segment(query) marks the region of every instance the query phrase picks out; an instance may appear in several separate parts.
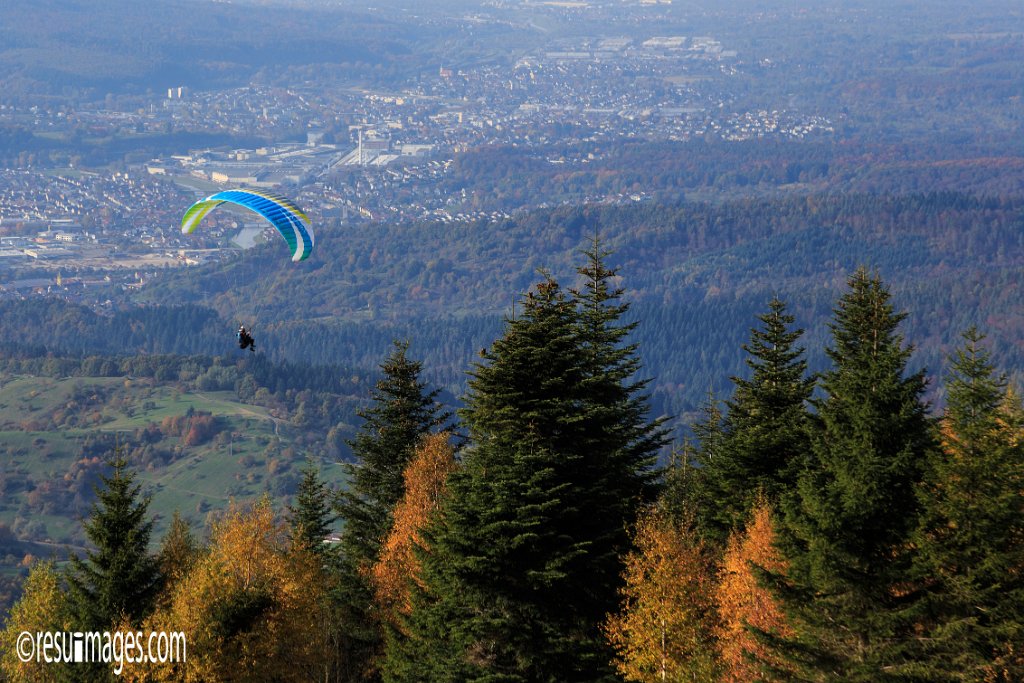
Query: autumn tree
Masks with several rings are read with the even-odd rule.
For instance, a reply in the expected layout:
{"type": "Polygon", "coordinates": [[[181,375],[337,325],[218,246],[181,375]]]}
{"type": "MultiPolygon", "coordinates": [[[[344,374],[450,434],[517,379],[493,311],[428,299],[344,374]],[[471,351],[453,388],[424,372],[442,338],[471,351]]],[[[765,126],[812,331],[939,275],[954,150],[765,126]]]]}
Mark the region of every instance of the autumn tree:
{"type": "Polygon", "coordinates": [[[703,543],[692,530],[674,523],[664,511],[654,507],[640,516],[633,540],[636,548],[625,559],[624,586],[620,589],[621,609],[609,617],[605,625],[605,632],[616,653],[615,663],[619,674],[629,681],[712,681],[718,667],[714,643],[713,568],[703,543]]]}
{"type": "Polygon", "coordinates": [[[776,534],[770,506],[764,496],[756,500],[745,529],[736,529],[730,536],[719,573],[719,580],[715,590],[715,599],[720,621],[717,630],[717,640],[722,666],[721,680],[726,683],[745,683],[756,680],[777,680],[778,672],[787,670],[787,664],[766,646],[761,631],[784,638],[793,634],[780,603],[766,584],[762,572],[767,571],[777,575],[785,575],[787,563],[775,545],[776,534]]]}
{"type": "Polygon", "coordinates": [[[263,499],[248,509],[234,505],[213,525],[209,551],[176,586],[168,605],[151,616],[145,624],[153,630],[184,631],[188,642],[187,662],[159,665],[154,674],[158,680],[204,681],[208,683],[242,680],[307,681],[324,678],[326,635],[323,631],[325,601],[322,570],[309,553],[292,551],[285,523],[276,519],[268,499],[263,499]]]}
{"type": "Polygon", "coordinates": [[[373,567],[372,576],[378,605],[384,617],[394,626],[398,626],[398,614],[408,614],[411,608],[410,581],[414,581],[421,586],[420,569],[416,554],[418,548],[424,548],[422,531],[438,509],[450,474],[457,467],[449,434],[443,432],[427,436],[416,451],[404,474],[405,494],[394,510],[394,524],[382,548],[380,559],[373,567]]]}
{"type": "Polygon", "coordinates": [[[71,680],[73,671],[68,665],[35,660],[23,662],[19,656],[18,637],[24,631],[34,635],[40,632],[71,632],[76,630],[73,626],[74,617],[59,575],[51,562],[37,562],[32,567],[25,581],[23,594],[11,609],[0,635],[0,679],[13,683],[46,683],[71,680]]]}

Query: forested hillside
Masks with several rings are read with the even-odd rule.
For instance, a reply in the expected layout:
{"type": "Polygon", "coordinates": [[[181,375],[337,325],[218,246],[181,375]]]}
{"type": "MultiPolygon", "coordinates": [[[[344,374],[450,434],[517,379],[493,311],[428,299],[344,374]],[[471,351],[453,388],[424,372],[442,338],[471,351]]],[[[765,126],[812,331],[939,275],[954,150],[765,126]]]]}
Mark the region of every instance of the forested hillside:
{"type": "MultiPolygon", "coordinates": [[[[904,312],[881,277],[861,267],[848,276],[825,319],[830,330],[822,345],[807,339],[784,300],[774,297],[748,323],[740,353],[747,370],[729,380],[725,400],[709,402],[690,442],[659,467],[657,454],[670,440],[666,422],[649,416],[645,382],[634,379],[640,363],[625,291],[599,243],[593,243],[578,267],[579,287],[569,288],[542,274],[475,362],[457,425],[402,344],[392,346],[357,427],[347,489],[334,489],[315,462],[306,466],[287,510],[276,510],[270,495],[246,504],[232,502],[211,520],[209,539],[199,539],[175,518],[154,551],[151,500],[141,492],[148,473],[117,451],[96,465],[98,499],[82,526],[94,551],[76,555],[66,569],[37,561],[0,635],[0,671],[14,680],[35,680],[44,664],[15,659],[11,646],[25,629],[178,630],[188,642],[187,657],[87,666],[56,662],[44,670],[84,680],[108,681],[111,671],[158,680],[245,680],[530,681],[695,680],[713,682],[820,680],[1009,683],[1022,677],[1024,407],[1017,389],[993,362],[985,332],[971,325],[948,356],[947,407],[936,415],[925,397],[927,377],[913,368],[904,312]],[[809,372],[808,352],[826,357],[822,373],[809,372]]],[[[192,358],[177,369],[270,377],[289,383],[263,361],[229,367],[192,358]]],[[[75,373],[71,360],[8,357],[9,371],[75,373]]],[[[77,402],[114,389],[96,383],[72,387],[77,402]]],[[[186,420],[168,419],[144,432],[184,430],[186,420]]],[[[122,360],[136,373],[169,360],[122,360]]]]}
{"type": "MultiPolygon", "coordinates": [[[[892,283],[894,295],[915,301],[906,327],[918,346],[913,362],[940,374],[943,354],[970,323],[984,324],[990,331],[996,360],[1013,373],[1024,366],[1020,342],[1024,312],[1015,277],[1024,262],[1024,205],[1018,199],[940,193],[903,196],[882,195],[816,196],[668,205],[643,202],[618,206],[568,207],[524,213],[503,222],[441,223],[323,226],[314,256],[299,268],[281,260],[273,248],[249,252],[231,263],[168,274],[139,293],[137,299],[166,306],[188,303],[215,307],[226,327],[236,321],[254,325],[266,353],[277,358],[372,367],[392,338],[411,338],[422,352],[429,376],[458,395],[468,361],[495,336],[502,316],[512,315],[512,296],[525,290],[541,268],[571,283],[579,250],[597,233],[610,249],[633,305],[631,314],[644,321],[637,334],[645,374],[655,378],[656,412],[674,415],[695,410],[710,389],[722,391],[727,377],[741,369],[738,347],[752,316],[775,294],[785,297],[814,342],[823,340],[826,330],[822,321],[845,277],[860,265],[875,269],[892,283]]],[[[156,342],[165,351],[177,351],[174,339],[156,342]]],[[[210,330],[205,316],[189,328],[210,330]]],[[[823,356],[812,353],[811,367],[821,367],[823,356]]]]}

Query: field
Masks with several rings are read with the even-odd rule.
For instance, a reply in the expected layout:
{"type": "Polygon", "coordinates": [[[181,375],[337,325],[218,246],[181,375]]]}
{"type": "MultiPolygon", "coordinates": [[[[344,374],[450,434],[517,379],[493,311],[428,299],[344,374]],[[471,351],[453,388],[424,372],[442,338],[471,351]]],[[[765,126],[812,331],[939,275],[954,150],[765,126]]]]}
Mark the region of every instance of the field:
{"type": "MultiPolygon", "coordinates": [[[[144,491],[153,497],[150,508],[157,520],[154,538],[158,539],[176,509],[200,532],[206,528],[208,512],[224,509],[231,500],[244,502],[268,493],[277,507],[288,505],[305,458],[293,442],[292,426],[262,407],[244,404],[230,391],[202,392],[183,391],[174,384],[122,377],[81,377],[58,379],[28,376],[0,376],[0,494],[0,524],[11,528],[19,538],[72,547],[84,545],[80,522],[93,498],[91,490],[104,470],[104,454],[119,446],[126,453],[144,491]],[[201,435],[192,428],[202,421],[210,427],[201,435]]],[[[335,462],[320,462],[322,477],[336,486],[344,480],[341,466],[335,462]]]]}

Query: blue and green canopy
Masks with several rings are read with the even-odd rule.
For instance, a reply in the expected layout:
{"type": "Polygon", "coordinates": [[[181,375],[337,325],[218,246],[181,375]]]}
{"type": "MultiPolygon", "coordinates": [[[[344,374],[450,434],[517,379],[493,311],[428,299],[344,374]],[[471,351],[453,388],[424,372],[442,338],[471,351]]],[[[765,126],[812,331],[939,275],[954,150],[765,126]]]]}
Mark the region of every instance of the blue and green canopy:
{"type": "Polygon", "coordinates": [[[190,234],[197,228],[202,218],[219,205],[226,202],[247,208],[262,216],[272,224],[287,242],[292,252],[292,260],[296,263],[307,258],[313,249],[314,241],[309,219],[297,205],[287,198],[268,191],[235,189],[219,192],[197,202],[188,209],[182,218],[181,229],[184,234],[190,234]]]}

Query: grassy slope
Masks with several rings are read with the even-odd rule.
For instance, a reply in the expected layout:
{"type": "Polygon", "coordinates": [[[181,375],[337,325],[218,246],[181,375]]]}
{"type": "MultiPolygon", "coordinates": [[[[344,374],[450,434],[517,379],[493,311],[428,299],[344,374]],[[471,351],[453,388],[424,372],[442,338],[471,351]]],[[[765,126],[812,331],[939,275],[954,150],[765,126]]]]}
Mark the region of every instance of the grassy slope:
{"type": "MultiPolygon", "coordinates": [[[[158,516],[157,537],[176,508],[199,530],[206,524],[207,511],[223,509],[231,499],[245,501],[274,490],[275,479],[295,476],[303,461],[291,448],[288,423],[270,416],[265,408],[238,403],[231,392],[180,392],[175,387],[121,378],[89,378],[55,379],[25,376],[0,379],[0,458],[5,476],[17,484],[30,480],[34,487],[49,479],[66,476],[81,453],[82,442],[92,431],[129,433],[170,417],[182,416],[190,407],[199,412],[208,412],[226,421],[221,437],[195,447],[184,447],[181,436],[166,436],[153,447],[179,452],[171,463],[152,465],[139,471],[138,478],[152,497],[151,510],[158,516]],[[25,429],[22,422],[50,415],[67,404],[74,391],[91,390],[98,386],[112,393],[99,411],[104,421],[99,424],[48,431],[25,429]]],[[[45,533],[32,539],[77,543],[81,541],[79,518],[61,512],[50,514],[30,506],[26,509],[27,490],[20,489],[0,497],[0,523],[14,525],[16,516],[28,514],[45,525],[45,533]]],[[[339,464],[325,462],[320,465],[324,479],[338,486],[344,478],[339,464]]],[[[284,506],[291,501],[275,494],[275,504],[284,506]]]]}

